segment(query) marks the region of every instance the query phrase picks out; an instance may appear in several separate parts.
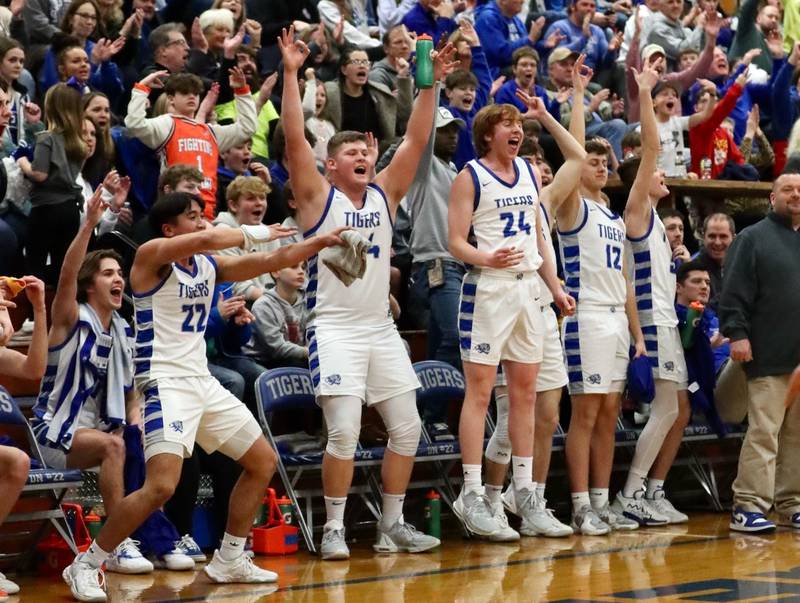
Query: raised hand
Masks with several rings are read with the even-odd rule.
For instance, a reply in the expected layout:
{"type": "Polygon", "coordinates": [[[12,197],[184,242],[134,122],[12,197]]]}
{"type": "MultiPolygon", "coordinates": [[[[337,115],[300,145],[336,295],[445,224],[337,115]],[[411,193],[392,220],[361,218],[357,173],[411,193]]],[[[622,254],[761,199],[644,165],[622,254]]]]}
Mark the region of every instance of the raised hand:
{"type": "Polygon", "coordinates": [[[660,78],[659,74],[656,68],[663,59],[660,58],[652,63],[648,62],[643,66],[641,73],[632,66],[631,69],[640,91],[651,91],[657,84],[660,78]]]}
{"type": "Polygon", "coordinates": [[[194,118],[199,122],[204,123],[209,123],[209,117],[212,115],[218,99],[220,87],[218,82],[213,82],[208,92],[204,97],[197,110],[194,118]]]}
{"type": "Polygon", "coordinates": [[[45,304],[45,287],[44,282],[34,276],[23,276],[22,279],[25,283],[25,292],[27,298],[35,308],[43,309],[45,304]]]}
{"type": "Polygon", "coordinates": [[[480,46],[481,42],[477,33],[474,28],[472,22],[467,19],[463,19],[459,24],[459,29],[464,40],[472,47],[480,46]]]}
{"type": "Polygon", "coordinates": [[[247,86],[246,78],[242,70],[237,65],[229,70],[229,81],[231,88],[235,90],[247,86]]]}
{"type": "Polygon", "coordinates": [[[714,41],[718,36],[723,23],[714,10],[711,14],[707,15],[703,28],[706,35],[714,41]]]}
{"type": "Polygon", "coordinates": [[[261,179],[267,186],[271,186],[271,175],[268,168],[263,164],[259,162],[251,161],[249,167],[250,171],[257,177],[261,179]]]}
{"type": "Polygon", "coordinates": [[[379,156],[379,148],[378,141],[375,137],[372,132],[368,132],[365,134],[368,153],[368,156],[373,166],[377,163],[379,156]]]}
{"type": "Polygon", "coordinates": [[[506,76],[501,75],[493,81],[490,91],[490,97],[493,98],[506,81],[506,76]]]}
{"type": "Polygon", "coordinates": [[[498,249],[488,255],[486,264],[488,267],[500,269],[513,267],[519,264],[525,257],[524,251],[519,251],[514,247],[505,247],[498,249]]]}
{"type": "Polygon", "coordinates": [[[552,49],[559,45],[566,37],[564,33],[560,30],[555,30],[546,38],[543,44],[545,48],[552,49]]]}
{"type": "MultiPolygon", "coordinates": [[[[276,71],[267,76],[262,83],[260,89],[260,94],[263,98],[267,99],[271,97],[273,91],[278,79],[278,72],[276,71]]],[[[313,68],[311,71],[313,72],[313,68]]]]}
{"type": "Polygon", "coordinates": [[[751,49],[744,54],[741,60],[742,63],[749,66],[753,60],[757,57],[761,55],[762,50],[757,48],[755,49],[751,49]]]}
{"type": "Polygon", "coordinates": [[[543,101],[535,95],[530,95],[526,92],[520,89],[515,92],[517,97],[526,105],[527,110],[523,117],[539,120],[547,113],[547,111],[543,101]]]}
{"type": "Polygon", "coordinates": [[[542,34],[546,21],[544,16],[541,16],[534,20],[531,24],[528,37],[531,43],[534,43],[538,41],[542,34]]]}
{"type": "MultiPolygon", "coordinates": [[[[106,189],[110,193],[115,196],[121,179],[117,171],[115,170],[110,170],[104,179],[102,183],[102,187],[106,189]]],[[[115,206],[114,211],[118,210],[115,206]]]]}
{"type": "Polygon", "coordinates": [[[19,16],[26,5],[28,0],[11,0],[11,1],[8,7],[13,17],[19,16]]]}
{"type": "Polygon", "coordinates": [[[625,100],[621,98],[615,93],[611,96],[612,117],[620,117],[624,116],[625,110],[625,100]]]}
{"type": "Polygon", "coordinates": [[[136,9],[125,21],[120,31],[120,37],[129,37],[137,35],[141,29],[144,18],[144,14],[142,9],[136,9]]]}
{"type": "Polygon", "coordinates": [[[339,22],[337,23],[332,32],[332,36],[337,45],[344,45],[344,34],[343,36],[345,21],[343,15],[339,22]]]}
{"type": "Polygon", "coordinates": [[[796,67],[800,62],[800,42],[795,42],[787,62],[796,67]]]}
{"type": "Polygon", "coordinates": [[[589,12],[584,16],[582,23],[582,32],[584,36],[588,38],[591,37],[591,22],[593,13],[589,12]]]}
{"type": "Polygon", "coordinates": [[[410,71],[410,63],[406,59],[402,57],[398,57],[396,60],[396,64],[397,74],[399,78],[404,78],[409,77],[410,71]]]}
{"type": "Polygon", "coordinates": [[[608,52],[614,52],[620,48],[623,40],[623,32],[616,32],[608,44],[608,52]]]}
{"type": "Polygon", "coordinates": [[[226,59],[231,59],[235,58],[235,52],[243,43],[246,31],[244,23],[237,31],[235,35],[226,38],[223,43],[223,53],[226,59]]]}
{"type": "Polygon", "coordinates": [[[202,30],[200,23],[199,17],[196,17],[192,23],[191,32],[191,42],[193,48],[205,54],[208,52],[209,46],[208,42],[202,30]]]}
{"type": "Polygon", "coordinates": [[[168,70],[162,70],[151,73],[138,82],[140,85],[155,89],[163,88],[164,84],[163,78],[169,77],[170,73],[168,70]]]}
{"type": "Polygon", "coordinates": [[[40,107],[37,104],[30,102],[24,104],[23,110],[24,108],[25,119],[26,123],[31,124],[35,124],[41,121],[42,112],[40,107]]]}
{"type": "Polygon", "coordinates": [[[432,51],[431,57],[433,61],[434,73],[434,80],[442,80],[450,73],[456,69],[460,62],[457,60],[453,61],[456,51],[454,45],[448,42],[440,51],[432,51]]]}
{"type": "Polygon", "coordinates": [[[102,199],[102,193],[103,187],[101,184],[94,192],[91,198],[86,202],[85,209],[85,215],[86,223],[93,229],[100,221],[105,210],[108,206],[102,199]]]}
{"type": "Polygon", "coordinates": [[[785,53],[783,46],[783,38],[780,32],[776,29],[770,32],[765,38],[765,42],[770,52],[773,57],[779,59],[784,57],[785,53]]]}
{"type": "Polygon", "coordinates": [[[249,46],[259,47],[261,43],[262,28],[261,24],[257,21],[252,19],[247,19],[244,23],[245,31],[251,38],[249,46]]]}
{"type": "Polygon", "coordinates": [[[754,104],[748,116],[746,128],[746,131],[751,137],[757,133],[760,129],[760,112],[758,104],[754,104]]]}
{"type": "Polygon", "coordinates": [[[594,112],[598,110],[602,102],[606,100],[610,97],[610,89],[605,88],[593,95],[591,100],[587,109],[590,112],[594,112]]]}
{"type": "Polygon", "coordinates": [[[293,26],[288,29],[283,29],[281,35],[278,39],[278,45],[282,56],[284,67],[284,72],[295,74],[304,64],[310,53],[308,47],[303,41],[294,39],[294,28],[293,26]]]}
{"type": "Polygon", "coordinates": [[[574,91],[573,87],[561,86],[555,96],[555,98],[559,105],[565,102],[573,95],[574,91]]]}
{"type": "Polygon", "coordinates": [[[593,75],[593,70],[585,64],[586,54],[580,54],[575,62],[572,73],[572,81],[574,90],[578,92],[579,96],[582,96],[592,79],[593,75]]]}

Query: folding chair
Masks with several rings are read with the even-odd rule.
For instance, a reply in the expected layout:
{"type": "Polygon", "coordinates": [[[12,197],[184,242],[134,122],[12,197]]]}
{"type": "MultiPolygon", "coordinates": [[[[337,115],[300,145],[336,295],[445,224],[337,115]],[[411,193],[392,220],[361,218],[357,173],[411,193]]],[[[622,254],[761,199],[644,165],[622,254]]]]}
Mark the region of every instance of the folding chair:
{"type": "MultiPolygon", "coordinates": [[[[415,363],[413,367],[421,385],[417,392],[417,403],[420,408],[431,402],[452,401],[463,401],[465,390],[465,381],[460,371],[445,362],[433,360],[426,360],[415,363]]],[[[418,449],[417,458],[421,460],[434,462],[441,480],[442,487],[437,488],[444,501],[451,507],[457,496],[456,492],[449,475],[455,463],[461,460],[459,441],[437,443],[433,441],[424,424],[423,425],[422,435],[423,441],[418,449]]]]}
{"type": "MultiPolygon", "coordinates": [[[[270,428],[270,423],[273,413],[283,411],[300,412],[311,409],[319,411],[316,401],[310,372],[303,368],[288,367],[269,370],[260,375],[255,385],[259,417],[264,434],[271,446],[276,450],[278,458],[277,467],[283,485],[291,502],[309,552],[316,553],[313,535],[313,499],[322,496],[321,477],[317,488],[299,488],[300,480],[312,471],[320,472],[322,466],[323,450],[294,454],[280,447],[270,428]],[[301,497],[305,502],[305,513],[299,504],[301,497]]],[[[355,455],[355,466],[362,469],[381,465],[385,448],[359,448],[355,455]]],[[[380,519],[380,511],[374,496],[373,488],[368,485],[353,485],[349,491],[359,496],[375,519],[380,519]]]]}
{"type": "Polygon", "coordinates": [[[0,562],[16,561],[17,566],[25,565],[35,550],[35,546],[45,534],[48,525],[52,525],[68,544],[74,553],[78,553],[69,525],[61,507],[61,502],[69,489],[79,487],[82,481],[81,472],[77,470],[53,470],[44,466],[40,450],[30,427],[16,402],[4,388],[0,387],[0,433],[10,436],[17,445],[25,444],[23,450],[43,468],[31,469],[25,486],[19,500],[0,530],[0,542],[14,542],[10,552],[6,552],[9,547],[4,545],[0,558],[0,562]]]}

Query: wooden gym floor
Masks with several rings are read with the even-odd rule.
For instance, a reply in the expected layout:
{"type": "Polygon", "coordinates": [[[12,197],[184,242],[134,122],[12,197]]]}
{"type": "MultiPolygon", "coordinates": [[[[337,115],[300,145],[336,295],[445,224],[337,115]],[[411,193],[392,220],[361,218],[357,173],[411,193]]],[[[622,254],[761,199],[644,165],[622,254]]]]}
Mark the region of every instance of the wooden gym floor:
{"type": "MultiPolygon", "coordinates": [[[[345,562],[323,562],[304,552],[283,558],[257,557],[257,564],[281,573],[278,586],[238,585],[212,586],[201,572],[158,572],[143,576],[107,575],[110,602],[222,601],[229,602],[308,602],[431,603],[443,601],[472,602],[622,602],[637,599],[650,601],[731,602],[800,601],[800,532],[781,527],[775,534],[763,536],[729,533],[727,514],[694,514],[689,524],[614,534],[609,537],[573,537],[566,539],[523,538],[519,543],[507,545],[468,541],[453,533],[438,552],[423,555],[375,556],[367,539],[352,544],[352,558],[345,562]]],[[[72,599],[59,577],[19,576],[22,593],[9,601],[65,602],[72,599]]]]}

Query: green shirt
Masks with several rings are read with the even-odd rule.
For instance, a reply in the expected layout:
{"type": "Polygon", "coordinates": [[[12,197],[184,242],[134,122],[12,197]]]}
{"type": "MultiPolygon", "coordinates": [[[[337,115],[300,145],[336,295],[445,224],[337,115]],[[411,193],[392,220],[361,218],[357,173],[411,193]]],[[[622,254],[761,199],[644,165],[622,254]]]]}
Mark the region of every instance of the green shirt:
{"type": "MultiPolygon", "coordinates": [[[[252,139],[252,155],[269,158],[269,152],[267,142],[270,130],[270,122],[279,119],[279,114],[272,102],[268,100],[261,109],[258,116],[258,125],[255,133],[252,139]]],[[[235,121],[237,114],[235,104],[235,100],[214,107],[219,121],[226,120],[235,121]]],[[[257,101],[257,95],[253,93],[254,101],[257,101]]]]}

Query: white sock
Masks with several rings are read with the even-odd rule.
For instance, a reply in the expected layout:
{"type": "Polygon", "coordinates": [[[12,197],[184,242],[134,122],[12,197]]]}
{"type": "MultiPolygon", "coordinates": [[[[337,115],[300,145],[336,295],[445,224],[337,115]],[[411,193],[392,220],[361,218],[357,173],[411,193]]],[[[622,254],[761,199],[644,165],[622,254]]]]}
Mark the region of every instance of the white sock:
{"type": "Polygon", "coordinates": [[[582,507],[587,506],[591,506],[589,493],[585,491],[583,492],[575,492],[571,493],[571,498],[574,512],[578,512],[582,507]]]}
{"type": "Polygon", "coordinates": [[[609,488],[590,488],[589,492],[589,496],[591,503],[592,508],[596,510],[601,509],[608,504],[609,488]]]}
{"type": "Polygon", "coordinates": [[[481,472],[482,465],[478,464],[476,465],[464,464],[462,465],[463,477],[463,489],[465,494],[475,491],[476,492],[482,491],[481,472]]]}
{"type": "Polygon", "coordinates": [[[93,541],[87,551],[77,556],[76,560],[87,564],[93,568],[98,569],[103,565],[110,556],[110,553],[100,548],[96,541],[93,541]]]}
{"type": "Polygon", "coordinates": [[[245,537],[238,537],[225,532],[219,550],[220,557],[225,561],[233,561],[239,558],[244,552],[244,548],[247,538],[245,537]]]}
{"type": "Polygon", "coordinates": [[[485,493],[491,504],[497,504],[501,502],[501,497],[503,486],[499,486],[487,483],[485,486],[485,493]]]}
{"type": "Polygon", "coordinates": [[[397,495],[384,493],[382,499],[382,521],[384,526],[389,527],[393,526],[398,520],[402,523],[403,506],[405,495],[397,495]]]}
{"type": "Polygon", "coordinates": [[[542,500],[545,498],[545,490],[546,484],[544,483],[536,483],[536,492],[539,499],[542,500]]]}
{"type": "Polygon", "coordinates": [[[512,480],[516,491],[525,490],[532,491],[532,475],[533,461],[532,457],[526,457],[512,456],[512,480]]]}
{"type": "Polygon", "coordinates": [[[635,493],[645,488],[646,473],[640,471],[633,468],[631,468],[622,492],[624,497],[629,498],[633,498],[635,493]]]}
{"type": "Polygon", "coordinates": [[[332,497],[324,496],[327,522],[324,527],[339,529],[343,528],[343,522],[345,507],[346,497],[332,497]]]}
{"type": "Polygon", "coordinates": [[[646,498],[653,500],[658,491],[663,491],[664,487],[664,480],[650,478],[647,481],[647,485],[646,498]]]}

